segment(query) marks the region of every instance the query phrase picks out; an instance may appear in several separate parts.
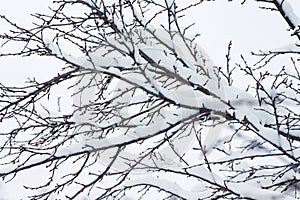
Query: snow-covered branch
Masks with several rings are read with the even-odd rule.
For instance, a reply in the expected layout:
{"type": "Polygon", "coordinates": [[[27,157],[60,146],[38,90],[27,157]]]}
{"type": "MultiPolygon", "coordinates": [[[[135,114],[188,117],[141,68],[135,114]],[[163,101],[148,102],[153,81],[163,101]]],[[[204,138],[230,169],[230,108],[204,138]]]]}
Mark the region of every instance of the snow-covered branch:
{"type": "MultiPolygon", "coordinates": [[[[229,42],[225,66],[215,66],[209,56],[196,42],[196,37],[187,37],[190,26],[182,27],[180,19],[190,9],[202,5],[202,1],[180,7],[176,0],[164,1],[140,0],[136,1],[58,0],[52,9],[53,15],[37,14],[33,15],[41,22],[32,28],[23,28],[3,16],[4,21],[12,27],[12,31],[1,35],[5,45],[15,42],[24,46],[20,51],[4,53],[0,56],[30,55],[50,56],[65,63],[59,73],[45,81],[30,79],[23,87],[0,85],[0,120],[5,129],[1,133],[0,159],[3,166],[0,175],[4,180],[9,180],[28,170],[45,167],[48,172],[46,183],[36,186],[25,186],[38,192],[31,199],[51,199],[61,194],[70,199],[78,198],[82,194],[87,194],[96,199],[116,199],[127,198],[131,192],[142,199],[154,195],[159,195],[163,198],[194,199],[248,199],[299,198],[299,179],[300,105],[299,88],[300,80],[298,50],[295,45],[288,49],[276,49],[252,54],[259,61],[251,66],[244,57],[233,66],[231,54],[234,43],[229,42]],[[159,28],[155,28],[152,21],[166,14],[159,28]],[[65,92],[54,99],[55,87],[62,87],[65,92]],[[279,58],[288,56],[283,67],[274,61],[279,58]],[[246,88],[237,83],[236,79],[241,79],[246,88]],[[67,112],[62,108],[70,106],[72,110],[67,112]]],[[[262,1],[275,6],[299,38],[299,21],[288,1],[262,1]]]]}

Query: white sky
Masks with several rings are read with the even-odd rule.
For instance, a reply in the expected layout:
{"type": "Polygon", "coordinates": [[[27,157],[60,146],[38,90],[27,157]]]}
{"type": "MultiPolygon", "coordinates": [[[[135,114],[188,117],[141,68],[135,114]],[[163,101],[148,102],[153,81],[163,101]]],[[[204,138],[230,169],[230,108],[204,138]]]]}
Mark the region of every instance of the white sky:
{"type": "MultiPolygon", "coordinates": [[[[257,4],[253,0],[249,0],[243,5],[240,4],[241,1],[228,2],[219,0],[215,2],[206,2],[199,6],[190,10],[185,18],[181,19],[184,25],[194,22],[196,23],[192,29],[194,33],[201,33],[198,43],[205,49],[216,65],[221,66],[225,66],[225,56],[227,52],[227,45],[231,39],[233,43],[232,52],[233,61],[240,62],[239,55],[243,54],[250,60],[250,52],[255,51],[276,48],[296,41],[290,37],[290,33],[286,31],[288,27],[286,23],[278,13],[259,9],[257,4]]],[[[0,82],[19,85],[28,77],[37,76],[42,79],[47,79],[60,68],[60,62],[49,58],[24,58],[13,57],[9,58],[0,58],[0,82]]],[[[32,23],[32,17],[29,16],[30,13],[41,12],[41,13],[48,12],[47,7],[52,0],[28,0],[24,1],[16,0],[9,0],[1,2],[0,15],[4,15],[20,24],[29,25],[32,23]]],[[[22,187],[23,183],[34,182],[37,180],[42,172],[35,171],[34,173],[22,173],[21,176],[11,183],[6,185],[0,185],[0,198],[9,199],[19,199],[27,195],[22,187]]],[[[300,0],[290,0],[296,10],[295,13],[300,13],[300,0]]],[[[1,33],[7,30],[0,20],[0,31],[1,33]]]]}

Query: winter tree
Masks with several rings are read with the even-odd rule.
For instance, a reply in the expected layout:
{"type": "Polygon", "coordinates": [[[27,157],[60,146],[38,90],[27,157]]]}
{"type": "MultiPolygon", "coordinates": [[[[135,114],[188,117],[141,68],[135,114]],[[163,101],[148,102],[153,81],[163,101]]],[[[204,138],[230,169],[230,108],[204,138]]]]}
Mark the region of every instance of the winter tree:
{"type": "MultiPolygon", "coordinates": [[[[197,42],[202,33],[190,30],[197,30],[195,23],[186,24],[181,21],[189,11],[207,5],[205,0],[190,2],[170,0],[123,0],[115,1],[93,0],[57,0],[50,6],[51,14],[33,14],[36,20],[32,27],[24,27],[5,16],[1,16],[1,22],[10,28],[1,34],[1,57],[49,57],[60,61],[59,69],[46,80],[30,77],[23,85],[8,85],[0,81],[0,119],[1,123],[0,174],[5,184],[13,182],[24,173],[28,173],[34,179],[38,179],[38,183],[23,185],[30,193],[29,199],[132,199],[290,199],[299,198],[300,130],[300,86],[299,57],[300,19],[289,0],[256,0],[255,5],[267,15],[277,15],[277,19],[285,22],[285,28],[293,42],[277,49],[253,51],[251,63],[241,52],[239,59],[233,60],[231,54],[234,40],[227,45],[226,62],[221,66],[215,65],[197,42]],[[5,48],[10,45],[16,48],[5,48]]],[[[243,6],[249,1],[239,1],[243,6]]],[[[5,71],[5,65],[0,70],[5,71]]]]}

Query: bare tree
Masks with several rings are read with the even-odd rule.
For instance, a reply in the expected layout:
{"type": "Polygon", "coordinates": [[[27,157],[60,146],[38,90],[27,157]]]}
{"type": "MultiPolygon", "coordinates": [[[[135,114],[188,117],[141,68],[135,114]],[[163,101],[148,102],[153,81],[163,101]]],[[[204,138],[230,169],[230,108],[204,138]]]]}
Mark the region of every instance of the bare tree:
{"type": "MultiPolygon", "coordinates": [[[[97,0],[54,0],[52,15],[34,14],[39,22],[31,28],[23,28],[3,16],[0,18],[11,26],[11,31],[0,36],[6,44],[15,42],[24,45],[21,51],[4,53],[0,56],[50,56],[66,63],[61,72],[44,83],[32,78],[22,87],[0,85],[0,120],[2,125],[8,127],[8,131],[1,131],[1,177],[6,181],[12,181],[20,173],[42,167],[46,168],[48,175],[43,184],[36,186],[24,186],[32,191],[31,199],[51,199],[57,197],[71,199],[79,198],[83,194],[96,199],[124,199],[131,193],[142,199],[160,195],[161,199],[277,199],[300,198],[298,181],[300,128],[299,105],[300,101],[299,90],[299,45],[294,44],[287,50],[253,52],[258,61],[255,65],[251,65],[241,56],[243,62],[235,65],[231,61],[230,51],[233,43],[228,44],[227,65],[220,67],[214,66],[207,54],[195,42],[198,34],[191,38],[187,36],[191,24],[183,28],[180,19],[189,9],[201,5],[203,1],[198,1],[185,7],[179,7],[174,0],[157,1],[149,0],[123,0],[112,2],[97,0]],[[73,102],[64,102],[65,94],[56,99],[51,98],[54,87],[67,85],[66,90],[72,90],[73,102]],[[248,85],[246,90],[239,89],[234,80],[235,74],[241,74],[248,85]],[[158,29],[151,24],[162,15],[166,18],[158,29]],[[69,113],[60,112],[60,108],[72,103],[73,111],[69,113]],[[284,58],[285,66],[277,65],[277,60],[284,58]],[[50,112],[53,104],[57,105],[57,113],[50,112]],[[72,55],[68,49],[76,49],[79,53],[72,55]]],[[[287,0],[256,0],[266,12],[275,11],[284,18],[298,43],[300,39],[299,20],[287,0]]]]}

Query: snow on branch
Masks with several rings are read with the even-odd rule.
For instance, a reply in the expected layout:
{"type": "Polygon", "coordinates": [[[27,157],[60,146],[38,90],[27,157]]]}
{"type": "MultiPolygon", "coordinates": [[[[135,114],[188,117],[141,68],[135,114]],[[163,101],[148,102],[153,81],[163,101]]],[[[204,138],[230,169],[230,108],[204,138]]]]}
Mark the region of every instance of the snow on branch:
{"type": "MultiPolygon", "coordinates": [[[[25,46],[18,53],[9,52],[0,56],[27,55],[49,56],[64,62],[59,73],[43,82],[30,78],[24,87],[0,85],[0,107],[1,135],[0,160],[2,164],[0,176],[7,181],[30,169],[42,168],[47,171],[47,177],[41,185],[25,187],[37,192],[31,199],[50,199],[60,195],[73,199],[85,194],[97,199],[116,199],[129,198],[131,192],[140,199],[161,195],[164,199],[234,199],[247,198],[252,199],[299,198],[299,162],[300,150],[299,87],[300,83],[298,51],[295,45],[285,50],[276,49],[253,54],[256,64],[250,64],[243,56],[232,65],[231,49],[234,43],[229,42],[225,66],[215,66],[208,54],[196,42],[197,33],[193,38],[187,37],[189,29],[195,23],[182,28],[181,19],[188,10],[196,6],[205,6],[202,1],[181,7],[178,1],[172,0],[103,1],[95,0],[59,0],[51,10],[53,15],[35,14],[41,23],[34,24],[34,28],[23,28],[2,17],[14,30],[0,36],[8,42],[18,42],[25,46]],[[158,29],[152,23],[161,17],[165,17],[158,29]],[[279,57],[286,58],[283,65],[276,61],[279,57]],[[71,111],[60,111],[69,106],[71,111]],[[64,90],[56,94],[56,88],[64,90]],[[48,112],[56,108],[57,112],[48,112]]],[[[299,19],[288,1],[268,1],[263,2],[273,3],[294,31],[299,27],[299,19]]]]}

